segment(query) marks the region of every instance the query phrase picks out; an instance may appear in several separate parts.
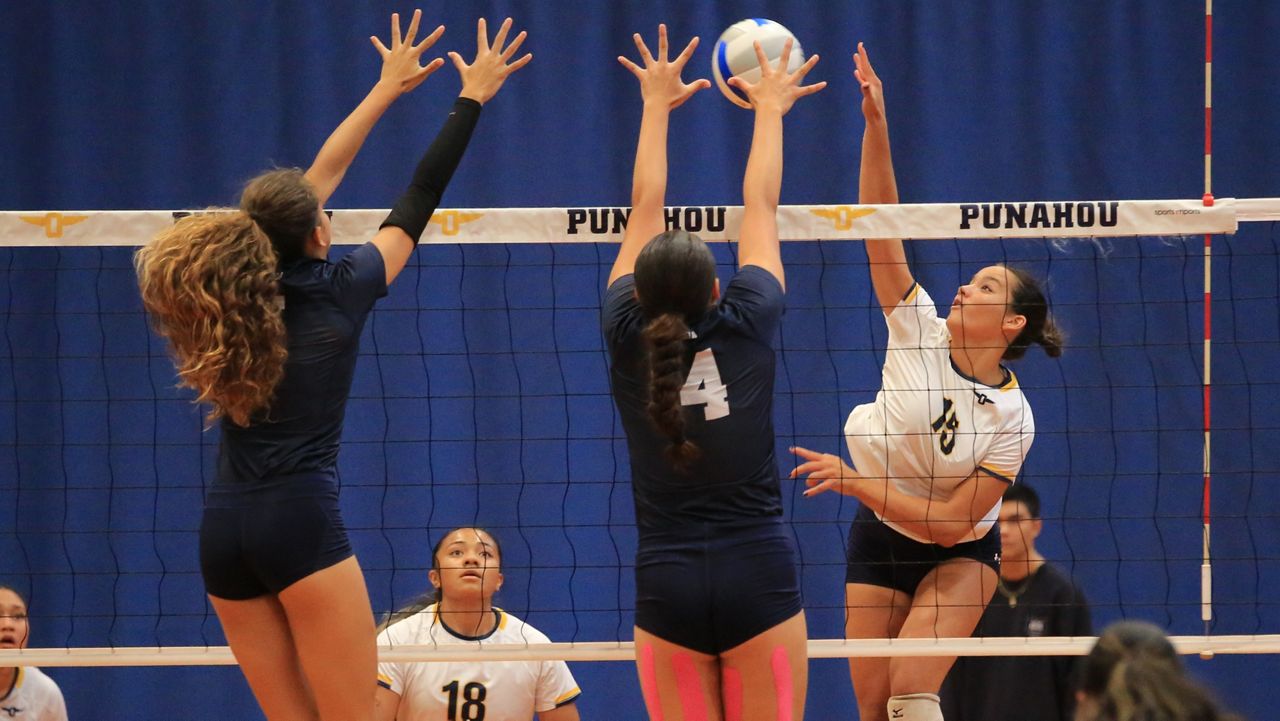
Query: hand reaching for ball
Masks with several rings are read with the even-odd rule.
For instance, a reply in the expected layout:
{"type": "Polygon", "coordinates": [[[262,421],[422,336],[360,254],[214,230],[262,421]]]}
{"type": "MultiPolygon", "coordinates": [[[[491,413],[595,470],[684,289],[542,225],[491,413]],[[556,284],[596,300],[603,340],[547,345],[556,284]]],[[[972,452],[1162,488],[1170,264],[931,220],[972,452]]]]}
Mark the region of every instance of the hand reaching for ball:
{"type": "Polygon", "coordinates": [[[800,84],[820,59],[817,53],[809,57],[806,62],[793,72],[787,70],[794,40],[788,38],[776,63],[770,63],[759,41],[753,44],[760,65],[761,75],[759,82],[751,83],[738,76],[730,78],[727,82],[744,93],[757,111],[764,109],[777,109],[783,116],[789,111],[797,99],[818,92],[828,84],[824,81],[805,86],[800,84]]]}

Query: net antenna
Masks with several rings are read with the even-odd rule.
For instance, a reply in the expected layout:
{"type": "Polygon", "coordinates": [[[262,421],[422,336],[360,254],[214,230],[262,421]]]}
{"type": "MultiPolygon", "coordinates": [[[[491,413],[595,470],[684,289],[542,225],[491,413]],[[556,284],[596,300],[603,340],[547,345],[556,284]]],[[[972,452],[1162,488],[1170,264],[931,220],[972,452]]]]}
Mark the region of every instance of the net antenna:
{"type": "MultiPolygon", "coordinates": [[[[1204,625],[1204,635],[1209,636],[1213,614],[1212,603],[1211,523],[1211,337],[1212,306],[1211,299],[1212,234],[1206,233],[1204,237],[1204,293],[1203,306],[1204,322],[1203,383],[1203,421],[1204,431],[1203,454],[1203,529],[1201,575],[1201,619],[1204,625]]],[[[1205,1],[1205,89],[1204,122],[1205,132],[1203,204],[1207,207],[1214,207],[1211,178],[1212,101],[1212,0],[1205,1]]],[[[1212,651],[1202,652],[1202,658],[1212,658],[1212,651]]]]}

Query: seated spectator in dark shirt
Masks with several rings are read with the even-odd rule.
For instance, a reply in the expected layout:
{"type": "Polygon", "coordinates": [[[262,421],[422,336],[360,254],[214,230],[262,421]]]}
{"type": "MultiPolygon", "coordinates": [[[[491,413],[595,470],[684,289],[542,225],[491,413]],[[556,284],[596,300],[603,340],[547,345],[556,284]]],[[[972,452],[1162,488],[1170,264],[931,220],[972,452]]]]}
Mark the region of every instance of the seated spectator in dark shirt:
{"type": "MultiPolygon", "coordinates": [[[[999,516],[1002,556],[997,590],[974,632],[974,637],[1088,636],[1093,633],[1085,596],[1062,571],[1046,561],[1035,545],[1043,526],[1038,495],[1031,487],[1019,482],[1005,492],[999,516]]],[[[1075,703],[1075,669],[1080,659],[1070,656],[960,656],[944,683],[940,695],[946,721],[1072,721],[1075,703]]]]}

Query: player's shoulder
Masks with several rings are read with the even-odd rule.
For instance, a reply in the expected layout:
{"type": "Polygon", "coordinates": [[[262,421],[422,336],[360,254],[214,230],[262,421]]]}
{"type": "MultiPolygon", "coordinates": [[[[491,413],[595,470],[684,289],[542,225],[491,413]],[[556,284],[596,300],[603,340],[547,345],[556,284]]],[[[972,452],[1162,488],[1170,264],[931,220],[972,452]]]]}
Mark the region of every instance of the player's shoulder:
{"type": "Polygon", "coordinates": [[[37,667],[30,666],[21,668],[22,676],[19,683],[37,698],[49,699],[62,697],[61,690],[54,680],[37,667]]]}
{"type": "Polygon", "coordinates": [[[56,686],[55,682],[39,668],[34,666],[23,667],[24,684],[39,685],[51,685],[56,686]]]}
{"type": "Polygon", "coordinates": [[[498,623],[498,629],[505,641],[519,643],[549,643],[550,639],[543,633],[522,619],[501,608],[494,607],[499,614],[498,623]]]}
{"type": "Polygon", "coordinates": [[[903,295],[899,304],[900,307],[910,307],[937,318],[937,309],[936,302],[926,288],[917,281],[913,281],[903,295]]]}
{"type": "Polygon", "coordinates": [[[431,604],[395,619],[385,628],[378,633],[378,643],[403,644],[415,643],[430,635],[430,630],[436,618],[435,604],[431,604]]]}
{"type": "Polygon", "coordinates": [[[992,389],[991,397],[995,401],[1005,417],[1013,421],[1018,425],[1034,425],[1034,417],[1030,402],[1023,390],[1020,380],[1016,372],[1006,367],[1007,379],[1001,386],[992,389]]]}
{"type": "Polygon", "coordinates": [[[770,271],[761,266],[748,264],[739,268],[734,274],[730,282],[730,288],[749,288],[757,291],[780,295],[784,293],[784,288],[781,280],[770,271]]]}
{"type": "Polygon", "coordinates": [[[939,316],[935,302],[927,291],[917,282],[913,282],[893,309],[886,309],[886,321],[891,331],[890,345],[895,336],[906,336],[912,343],[927,342],[929,348],[950,351],[948,341],[950,337],[945,318],[939,316]]]}

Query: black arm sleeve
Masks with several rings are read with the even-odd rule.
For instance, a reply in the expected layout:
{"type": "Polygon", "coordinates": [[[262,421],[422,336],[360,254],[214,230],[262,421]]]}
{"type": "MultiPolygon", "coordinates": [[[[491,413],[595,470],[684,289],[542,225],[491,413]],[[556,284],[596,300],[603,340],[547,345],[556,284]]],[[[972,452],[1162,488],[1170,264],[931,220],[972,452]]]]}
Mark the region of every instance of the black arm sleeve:
{"type": "Polygon", "coordinates": [[[440,203],[443,194],[465,151],[480,114],[481,104],[472,99],[459,97],[438,135],[418,164],[411,182],[380,227],[393,226],[401,228],[416,243],[420,238],[431,216],[440,203]]]}

